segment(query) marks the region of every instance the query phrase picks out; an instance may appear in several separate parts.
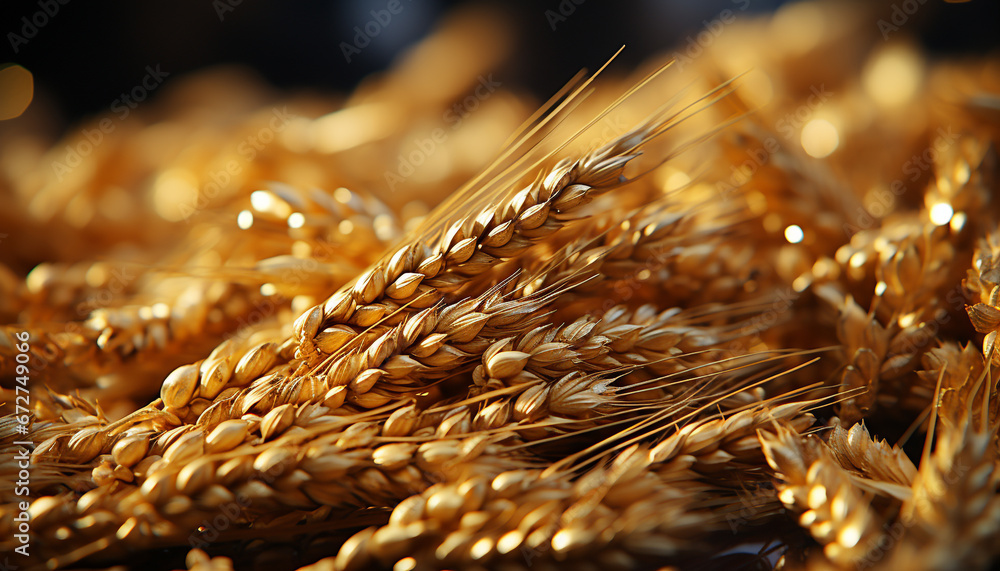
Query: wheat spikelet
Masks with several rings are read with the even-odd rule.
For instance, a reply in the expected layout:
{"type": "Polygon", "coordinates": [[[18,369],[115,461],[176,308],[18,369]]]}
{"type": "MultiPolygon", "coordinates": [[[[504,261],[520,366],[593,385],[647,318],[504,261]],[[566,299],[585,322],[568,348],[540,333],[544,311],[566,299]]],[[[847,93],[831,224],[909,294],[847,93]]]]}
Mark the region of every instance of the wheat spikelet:
{"type": "Polygon", "coordinates": [[[522,549],[551,552],[563,558],[589,557],[594,551],[603,552],[607,563],[620,561],[631,567],[630,555],[605,549],[615,542],[638,554],[670,553],[685,549],[690,531],[719,524],[711,514],[686,511],[681,506],[696,504],[699,487],[683,469],[661,475],[651,467],[645,451],[634,447],[620,455],[612,465],[595,469],[572,485],[559,478],[543,478],[530,471],[504,472],[489,480],[480,476],[436,486],[396,507],[387,526],[359,533],[345,544],[333,565],[338,569],[362,568],[373,558],[386,566],[405,555],[425,564],[436,561],[455,566],[518,558],[522,549]],[[613,537],[601,532],[610,525],[619,530],[613,537]],[[630,503],[638,495],[647,499],[642,505],[630,503]],[[631,505],[631,509],[616,513],[615,506],[631,505]],[[470,512],[482,514],[474,518],[462,515],[470,512]]]}
{"type": "Polygon", "coordinates": [[[929,439],[912,485],[912,496],[902,504],[901,519],[908,528],[894,561],[905,562],[923,558],[929,568],[954,569],[984,567],[997,552],[993,539],[1000,517],[1000,480],[997,476],[998,458],[996,444],[995,406],[991,406],[991,388],[985,383],[982,358],[969,345],[960,354],[956,349],[942,356],[949,357],[938,376],[939,399],[931,423],[934,450],[930,451],[929,439]]]}
{"type": "Polygon", "coordinates": [[[546,171],[540,172],[532,184],[445,226],[429,237],[422,237],[362,274],[350,290],[342,291],[325,301],[318,319],[304,321],[297,327],[296,336],[305,358],[311,351],[311,343],[317,328],[351,320],[359,307],[379,306],[386,295],[391,306],[427,297],[433,299],[491,267],[496,262],[517,256],[533,244],[549,236],[577,217],[576,211],[596,196],[626,183],[623,170],[643,145],[675,122],[685,119],[679,114],[664,118],[657,118],[574,160],[565,159],[546,171]]]}
{"type": "Polygon", "coordinates": [[[866,555],[867,544],[880,533],[880,518],[869,506],[861,490],[853,484],[849,475],[839,465],[824,445],[812,439],[801,440],[789,429],[779,426],[774,433],[758,432],[769,464],[778,473],[783,483],[778,487],[780,500],[790,509],[802,512],[799,520],[824,547],[824,554],[831,560],[839,564],[854,564],[866,555]]]}
{"type": "Polygon", "coordinates": [[[916,467],[899,447],[889,445],[885,440],[874,442],[864,424],[856,424],[847,430],[840,426],[835,426],[827,441],[840,464],[846,468],[857,470],[867,480],[876,480],[891,485],[907,487],[911,486],[917,473],[916,467]]]}
{"type": "Polygon", "coordinates": [[[541,376],[557,377],[572,371],[585,370],[597,371],[618,369],[630,365],[643,365],[649,370],[664,376],[714,360],[711,352],[704,352],[703,348],[716,346],[732,338],[739,326],[724,326],[700,325],[697,321],[713,319],[712,309],[696,310],[685,313],[676,308],[657,313],[655,306],[645,305],[632,312],[623,306],[617,306],[598,316],[587,316],[565,325],[532,330],[521,335],[497,341],[483,354],[483,362],[473,375],[478,386],[485,386],[495,379],[502,385],[522,384],[536,380],[541,376]]]}

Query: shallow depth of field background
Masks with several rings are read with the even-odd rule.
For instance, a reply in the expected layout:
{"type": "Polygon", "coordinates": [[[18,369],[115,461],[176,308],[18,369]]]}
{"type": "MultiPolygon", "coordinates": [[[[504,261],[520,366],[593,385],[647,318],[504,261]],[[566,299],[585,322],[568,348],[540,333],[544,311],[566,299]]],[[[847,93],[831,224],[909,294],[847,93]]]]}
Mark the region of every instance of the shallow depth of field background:
{"type": "MultiPolygon", "coordinates": [[[[323,92],[348,92],[370,73],[386,69],[397,55],[433,30],[437,22],[448,12],[484,2],[432,0],[399,0],[401,9],[349,63],[344,56],[340,42],[354,42],[355,26],[362,28],[373,19],[371,11],[385,10],[389,0],[302,0],[290,2],[275,0],[154,0],[139,2],[88,3],[81,0],[59,0],[59,10],[28,41],[13,48],[10,33],[20,34],[26,18],[41,10],[38,0],[4,0],[0,5],[0,64],[14,62],[33,72],[35,83],[34,119],[54,139],[81,118],[106,113],[110,103],[144,76],[146,65],[158,65],[173,78],[217,64],[243,64],[279,89],[308,88],[323,92]]],[[[489,3],[509,18],[517,32],[514,54],[497,73],[506,85],[526,88],[544,99],[581,68],[595,69],[622,45],[627,46],[618,63],[626,70],[653,55],[682,48],[727,8],[740,18],[775,10],[787,3],[780,0],[641,0],[617,2],[594,0],[520,0],[489,3]]],[[[932,53],[983,53],[999,46],[1000,2],[978,0],[952,5],[942,0],[878,0],[888,22],[896,9],[915,10],[898,32],[918,37],[922,46],[932,53]]],[[[0,121],[0,138],[5,127],[0,121]]]]}

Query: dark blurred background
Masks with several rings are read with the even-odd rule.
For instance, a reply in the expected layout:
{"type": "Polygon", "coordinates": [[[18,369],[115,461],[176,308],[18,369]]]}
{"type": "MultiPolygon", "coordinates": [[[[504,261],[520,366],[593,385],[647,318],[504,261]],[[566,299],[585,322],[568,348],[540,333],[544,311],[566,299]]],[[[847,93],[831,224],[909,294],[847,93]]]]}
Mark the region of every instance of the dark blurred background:
{"type": "MultiPolygon", "coordinates": [[[[399,0],[402,10],[391,25],[384,27],[365,49],[346,61],[340,42],[354,43],[356,29],[373,20],[372,12],[386,9],[390,0],[149,0],[93,3],[82,0],[0,0],[0,30],[5,35],[0,52],[0,64],[11,62],[25,67],[34,74],[36,94],[42,94],[62,115],[56,123],[65,127],[82,117],[104,112],[109,104],[144,77],[146,65],[158,65],[172,77],[221,63],[243,63],[279,88],[310,88],[320,91],[349,91],[364,75],[388,67],[398,54],[427,34],[444,14],[468,2],[440,0],[399,0]],[[26,27],[25,21],[45,22],[31,33],[34,25],[26,27]]],[[[622,45],[628,45],[620,60],[626,66],[639,63],[653,53],[672,48],[728,8],[744,15],[772,11],[785,2],[778,0],[640,0],[629,2],[602,2],[598,0],[521,0],[497,3],[515,21],[518,32],[515,64],[504,70],[504,81],[546,97],[561,86],[576,70],[598,66],[622,45]]],[[[887,18],[895,8],[915,10],[904,31],[915,36],[930,53],[983,53],[1000,46],[1000,2],[990,0],[950,3],[940,0],[899,0],[882,2],[887,18]]]]}

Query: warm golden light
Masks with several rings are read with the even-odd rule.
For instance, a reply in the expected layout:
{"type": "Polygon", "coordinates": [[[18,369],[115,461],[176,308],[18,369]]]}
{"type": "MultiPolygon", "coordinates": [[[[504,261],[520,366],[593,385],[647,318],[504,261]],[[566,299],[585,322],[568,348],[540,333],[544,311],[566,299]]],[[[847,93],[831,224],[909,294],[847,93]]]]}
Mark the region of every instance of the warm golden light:
{"type": "Polygon", "coordinates": [[[239,228],[245,230],[251,228],[253,224],[254,218],[252,213],[248,210],[243,210],[238,214],[237,219],[237,224],[239,228]]]}
{"type": "Polygon", "coordinates": [[[664,191],[669,192],[677,190],[682,188],[689,184],[691,181],[690,177],[682,171],[678,170],[673,170],[666,178],[664,185],[664,191]]]}
{"type": "Polygon", "coordinates": [[[899,106],[910,101],[915,97],[922,82],[922,74],[919,56],[913,48],[905,45],[895,45],[881,51],[870,60],[863,73],[862,82],[866,93],[879,105],[886,108],[899,106]]]}
{"type": "Polygon", "coordinates": [[[288,217],[287,222],[289,228],[301,228],[305,222],[305,218],[303,214],[298,212],[294,212],[288,217]]]}
{"type": "Polygon", "coordinates": [[[793,224],[785,228],[784,235],[786,239],[789,243],[797,244],[801,242],[804,237],[804,233],[801,227],[793,224]]]}
{"type": "Polygon", "coordinates": [[[12,119],[20,116],[25,111],[32,101],[34,92],[33,77],[30,71],[19,65],[10,65],[0,69],[0,120],[12,119]]]}
{"type": "Polygon", "coordinates": [[[930,208],[930,219],[935,225],[940,226],[947,224],[951,221],[954,213],[953,208],[948,203],[937,203],[930,208]]]}
{"type": "Polygon", "coordinates": [[[252,207],[259,212],[265,212],[271,209],[274,203],[274,200],[271,194],[266,191],[260,190],[251,193],[250,199],[252,207]]]}
{"type": "Polygon", "coordinates": [[[187,219],[197,210],[199,194],[197,178],[188,169],[172,169],[162,173],[156,180],[153,189],[153,197],[155,210],[161,217],[171,222],[175,222],[187,219]]]}
{"type": "Polygon", "coordinates": [[[834,152],[839,145],[839,135],[835,126],[827,120],[823,119],[813,119],[803,127],[801,135],[801,143],[806,153],[815,158],[822,158],[827,156],[834,152]]]}

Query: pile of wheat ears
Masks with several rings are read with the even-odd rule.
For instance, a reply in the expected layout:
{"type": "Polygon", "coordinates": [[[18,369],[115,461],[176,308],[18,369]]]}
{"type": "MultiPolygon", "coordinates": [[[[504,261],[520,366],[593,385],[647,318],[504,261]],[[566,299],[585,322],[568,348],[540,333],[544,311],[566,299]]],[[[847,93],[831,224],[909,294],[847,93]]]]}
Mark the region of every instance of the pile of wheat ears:
{"type": "Polygon", "coordinates": [[[903,34],[883,45],[863,8],[799,3],[774,18],[738,21],[696,57],[660,58],[628,77],[613,63],[598,74],[578,75],[543,106],[504,86],[463,110],[462,122],[431,138],[447,111],[503,60],[510,45],[482,13],[458,14],[387,73],[367,81],[349,98],[275,97],[239,71],[215,70],[168,86],[70,173],[56,177],[48,166],[83,136],[45,143],[28,130],[6,137],[0,157],[0,225],[6,232],[0,272],[0,370],[4,418],[0,419],[0,547],[21,568],[134,567],[366,569],[608,569],[655,568],[967,569],[987,567],[1000,553],[1000,452],[995,342],[1000,327],[999,60],[928,63],[903,34]],[[15,429],[15,357],[22,333],[30,334],[31,447],[15,429]],[[30,557],[15,555],[18,503],[30,500],[30,557]],[[18,453],[30,452],[30,498],[15,495],[18,453]],[[267,134],[249,161],[239,143],[267,134]]]}

